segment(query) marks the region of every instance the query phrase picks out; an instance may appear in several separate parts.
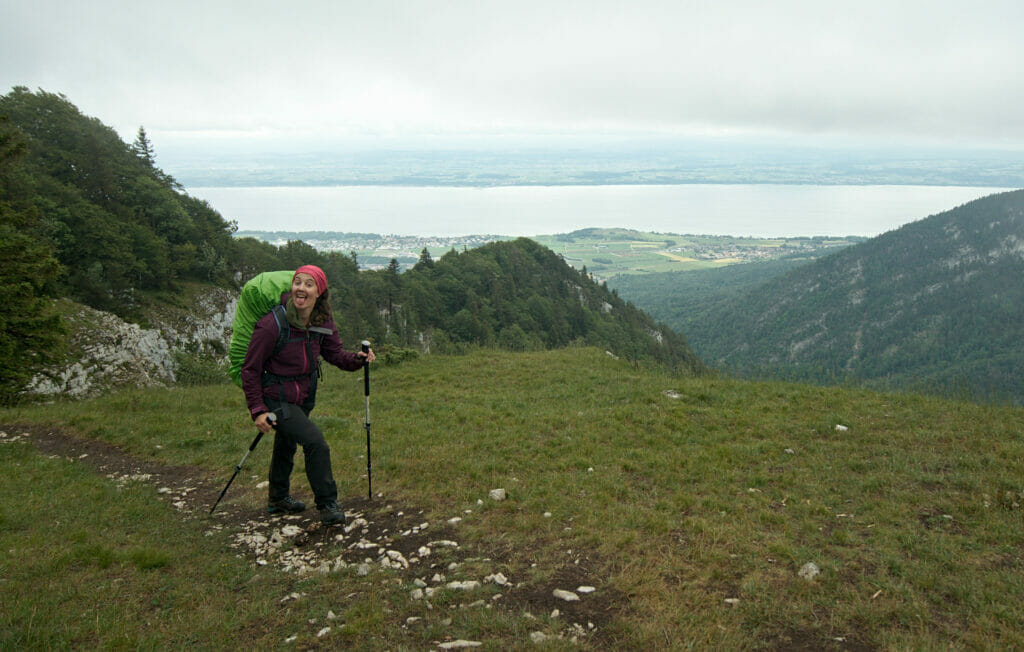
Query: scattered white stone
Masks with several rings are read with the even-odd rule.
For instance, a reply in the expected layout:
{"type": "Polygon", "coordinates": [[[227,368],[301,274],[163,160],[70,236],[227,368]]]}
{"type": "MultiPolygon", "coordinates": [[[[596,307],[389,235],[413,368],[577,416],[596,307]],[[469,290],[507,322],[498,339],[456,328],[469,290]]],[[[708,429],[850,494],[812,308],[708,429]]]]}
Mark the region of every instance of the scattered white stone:
{"type": "Polygon", "coordinates": [[[322,638],[328,634],[331,630],[331,627],[325,627],[320,630],[319,630],[317,634],[317,638],[322,638]]]}
{"type": "Polygon", "coordinates": [[[262,481],[256,485],[256,489],[261,489],[259,490],[265,489],[269,487],[269,481],[262,481]]]}
{"type": "Polygon", "coordinates": [[[354,530],[360,527],[367,527],[369,524],[365,519],[360,517],[354,520],[348,525],[344,529],[345,533],[350,533],[354,530]]]}
{"type": "Polygon", "coordinates": [[[468,580],[466,581],[454,581],[450,582],[445,586],[449,589],[469,591],[479,587],[481,582],[474,580],[468,580]]]}
{"type": "Polygon", "coordinates": [[[550,518],[552,517],[552,513],[548,511],[547,511],[543,513],[544,518],[550,518]]]}
{"type": "Polygon", "coordinates": [[[456,649],[462,649],[473,648],[482,646],[482,642],[464,640],[461,639],[453,641],[438,644],[439,649],[447,650],[456,649]]]}
{"type": "Polygon", "coordinates": [[[847,426],[841,424],[837,424],[835,427],[836,432],[837,431],[842,432],[849,430],[847,426]]]}
{"type": "Polygon", "coordinates": [[[795,454],[795,451],[791,448],[787,448],[783,451],[787,454],[791,454],[789,455],[795,454]]]}
{"type": "Polygon", "coordinates": [[[424,595],[424,591],[420,588],[416,588],[411,591],[410,595],[413,600],[419,600],[423,599],[424,595]]]}
{"type": "Polygon", "coordinates": [[[431,555],[431,549],[426,546],[421,546],[417,552],[420,557],[425,557],[431,555]]]}
{"type": "Polygon", "coordinates": [[[579,601],[579,596],[574,592],[561,589],[556,589],[552,592],[554,597],[568,602],[579,601]]]}
{"type": "Polygon", "coordinates": [[[509,585],[509,581],[501,572],[486,576],[484,582],[492,582],[500,586],[505,586],[509,585]]]}
{"type": "Polygon", "coordinates": [[[427,587],[427,583],[421,579],[417,577],[414,581],[414,585],[417,587],[421,588],[425,588],[427,587]]]}
{"type": "Polygon", "coordinates": [[[550,619],[555,619],[559,618],[561,614],[559,609],[555,608],[556,609],[553,609],[550,615],[550,619]]]}
{"type": "Polygon", "coordinates": [[[430,542],[427,545],[432,548],[435,547],[452,547],[456,548],[459,547],[459,543],[449,540],[439,540],[430,542]]]}
{"type": "Polygon", "coordinates": [[[587,472],[590,473],[594,472],[594,468],[592,467],[588,467],[587,472]]]}
{"type": "Polygon", "coordinates": [[[539,631],[535,631],[530,633],[530,638],[533,643],[538,644],[542,643],[549,639],[549,636],[543,632],[539,631]]]}
{"type": "Polygon", "coordinates": [[[168,487],[160,487],[157,491],[158,494],[167,494],[172,493],[172,490],[168,487]]]}
{"type": "Polygon", "coordinates": [[[365,563],[361,563],[357,568],[357,574],[360,576],[365,576],[369,574],[370,568],[369,564],[365,563]]]}
{"type": "Polygon", "coordinates": [[[450,519],[448,519],[447,523],[453,525],[457,524],[462,521],[462,517],[454,517],[450,519]]]}
{"type": "Polygon", "coordinates": [[[334,610],[329,610],[326,616],[328,620],[335,620],[339,617],[332,611],[334,610]]]}
{"type": "Polygon", "coordinates": [[[679,399],[682,395],[678,392],[674,390],[668,389],[670,390],[665,390],[661,393],[669,398],[674,399],[679,399]]]}
{"type": "Polygon", "coordinates": [[[502,501],[507,498],[507,494],[506,489],[500,488],[498,489],[494,489],[489,492],[489,497],[496,501],[502,501]]]}
{"type": "Polygon", "coordinates": [[[397,569],[401,568],[408,569],[410,564],[401,552],[394,550],[388,550],[382,560],[382,565],[384,565],[385,560],[393,568],[397,569]]]}
{"type": "Polygon", "coordinates": [[[284,640],[284,643],[289,644],[295,642],[299,636],[296,634],[289,637],[284,640]]]}
{"type": "Polygon", "coordinates": [[[802,578],[808,581],[812,581],[820,572],[819,567],[813,562],[809,562],[804,564],[798,572],[798,575],[802,578]]]}
{"type": "Polygon", "coordinates": [[[280,531],[282,536],[289,537],[293,537],[297,535],[303,531],[300,527],[293,525],[287,525],[282,527],[280,531]]]}
{"type": "Polygon", "coordinates": [[[725,603],[730,605],[734,605],[739,604],[740,600],[736,598],[726,598],[724,601],[725,603]]]}
{"type": "Polygon", "coordinates": [[[596,588],[592,586],[581,586],[576,589],[577,593],[583,594],[587,594],[595,592],[596,588]]]}

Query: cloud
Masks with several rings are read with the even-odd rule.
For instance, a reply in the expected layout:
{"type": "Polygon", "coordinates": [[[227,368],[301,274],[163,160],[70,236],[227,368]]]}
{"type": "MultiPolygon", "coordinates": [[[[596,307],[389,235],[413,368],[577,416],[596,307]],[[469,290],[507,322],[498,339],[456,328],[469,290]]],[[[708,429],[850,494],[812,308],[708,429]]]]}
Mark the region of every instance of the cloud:
{"type": "Polygon", "coordinates": [[[1024,48],[1017,32],[1024,14],[1017,2],[886,2],[867,0],[853,5],[792,0],[770,2],[487,2],[198,2],[153,3],[105,0],[86,3],[4,0],[6,20],[0,30],[0,83],[65,93],[77,106],[130,136],[141,123],[151,132],[305,133],[309,134],[591,131],[631,131],[828,134],[856,137],[918,137],[1024,143],[1024,83],[1017,70],[1024,48]]]}

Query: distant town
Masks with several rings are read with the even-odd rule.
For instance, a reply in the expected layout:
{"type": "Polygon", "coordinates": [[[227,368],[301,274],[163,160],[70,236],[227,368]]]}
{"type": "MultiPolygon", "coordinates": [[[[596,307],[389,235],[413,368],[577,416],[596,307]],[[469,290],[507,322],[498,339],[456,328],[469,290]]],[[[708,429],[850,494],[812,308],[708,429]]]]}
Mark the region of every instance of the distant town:
{"type": "MultiPolygon", "coordinates": [[[[592,228],[565,234],[535,236],[531,238],[561,255],[567,263],[579,269],[585,269],[596,278],[605,279],[622,274],[640,274],[714,267],[794,256],[814,256],[867,240],[859,237],[813,237],[761,238],[641,232],[627,229],[592,228]]],[[[447,237],[334,232],[239,231],[234,236],[255,238],[277,246],[299,239],[320,251],[338,251],[354,254],[361,269],[385,269],[394,259],[402,272],[416,264],[425,249],[434,260],[451,251],[463,252],[491,242],[514,239],[509,235],[484,234],[447,237]]]]}

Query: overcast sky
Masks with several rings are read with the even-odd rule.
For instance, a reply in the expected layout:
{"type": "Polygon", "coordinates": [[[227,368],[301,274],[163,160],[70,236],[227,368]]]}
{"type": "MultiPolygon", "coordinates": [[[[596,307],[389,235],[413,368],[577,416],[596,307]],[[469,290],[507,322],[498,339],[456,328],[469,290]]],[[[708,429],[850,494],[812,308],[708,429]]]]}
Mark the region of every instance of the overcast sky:
{"type": "Polygon", "coordinates": [[[127,142],[143,124],[157,145],[201,135],[312,137],[359,135],[578,133],[652,133],[954,143],[1024,147],[1024,4],[1018,0],[862,0],[842,3],[823,0],[534,1],[530,0],[437,2],[342,0],[292,1],[0,0],[0,93],[16,85],[63,93],[84,112],[115,128],[127,142]]]}

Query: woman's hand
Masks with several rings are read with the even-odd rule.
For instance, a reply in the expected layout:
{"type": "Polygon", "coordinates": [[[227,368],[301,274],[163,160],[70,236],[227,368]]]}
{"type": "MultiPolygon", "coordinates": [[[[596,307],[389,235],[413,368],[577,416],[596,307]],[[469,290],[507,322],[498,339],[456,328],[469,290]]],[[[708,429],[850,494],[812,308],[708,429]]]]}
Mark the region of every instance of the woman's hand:
{"type": "Polygon", "coordinates": [[[276,419],[272,412],[264,412],[257,416],[254,422],[259,432],[266,434],[272,431],[274,422],[276,419]]]}
{"type": "Polygon", "coordinates": [[[361,358],[364,358],[366,363],[369,363],[375,361],[376,357],[371,347],[367,352],[360,351],[356,352],[356,355],[361,358]]]}

